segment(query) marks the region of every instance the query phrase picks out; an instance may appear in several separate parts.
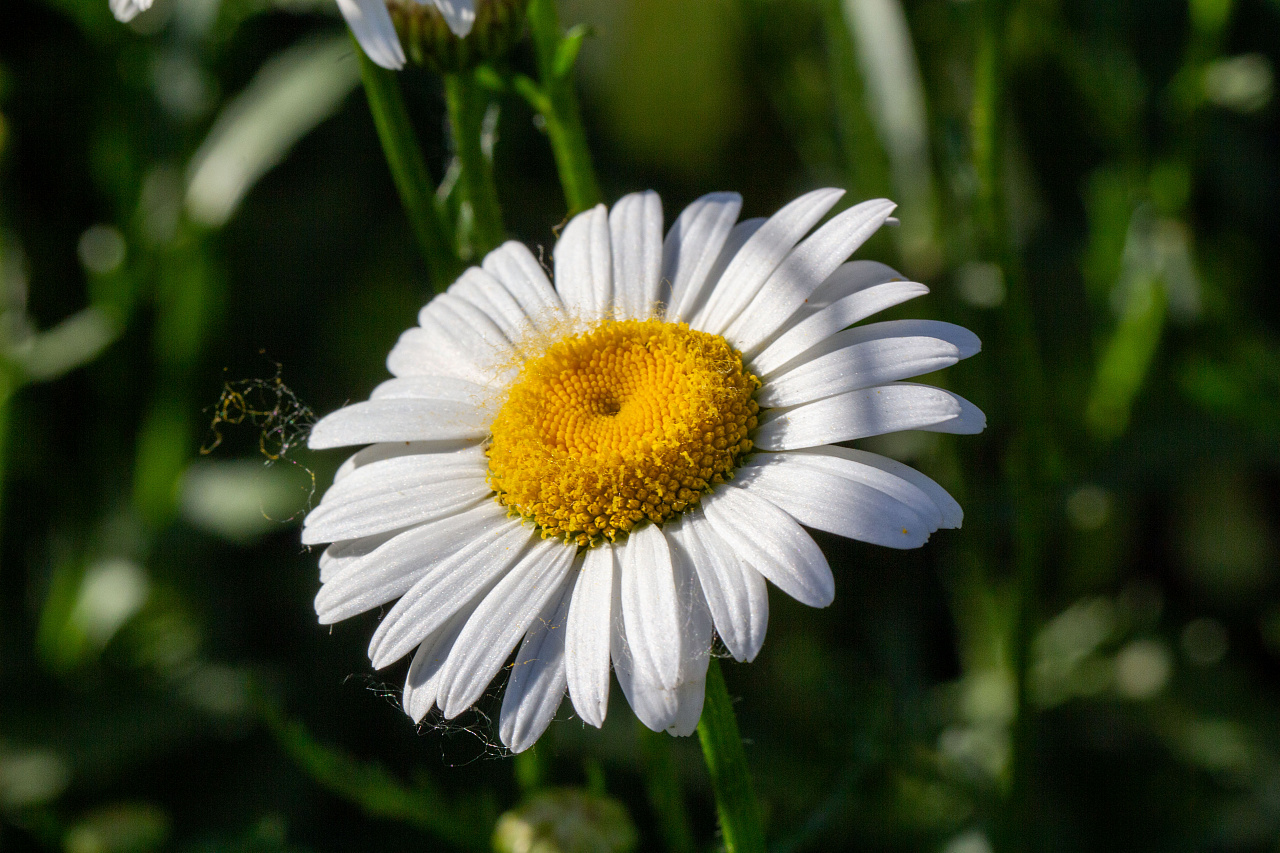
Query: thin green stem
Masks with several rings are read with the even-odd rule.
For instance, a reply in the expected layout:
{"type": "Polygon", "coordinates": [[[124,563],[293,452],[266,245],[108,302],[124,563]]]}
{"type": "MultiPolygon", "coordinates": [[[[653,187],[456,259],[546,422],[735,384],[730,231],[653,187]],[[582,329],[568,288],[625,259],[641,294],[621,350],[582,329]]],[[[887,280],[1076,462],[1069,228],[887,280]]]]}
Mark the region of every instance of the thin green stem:
{"type": "Polygon", "coordinates": [[[395,74],[374,64],[357,45],[356,50],[360,62],[362,79],[367,99],[389,168],[427,266],[433,287],[441,289],[450,282],[460,267],[435,206],[435,188],[428,171],[395,74]]]}
{"type": "Polygon", "coordinates": [[[527,750],[514,756],[514,770],[517,783],[520,789],[525,796],[531,795],[545,784],[546,771],[543,751],[535,745],[527,750]]]}
{"type": "Polygon", "coordinates": [[[544,120],[570,213],[576,213],[598,204],[601,197],[584,131],[572,74],[577,49],[584,34],[580,31],[566,38],[562,33],[554,0],[531,0],[527,14],[539,72],[539,85],[536,90],[522,86],[521,93],[530,100],[544,120]]]}
{"type": "Polygon", "coordinates": [[[469,221],[468,241],[474,255],[483,255],[497,247],[504,239],[504,229],[491,158],[483,149],[484,124],[487,101],[484,90],[477,84],[474,69],[444,75],[444,88],[455,153],[461,169],[460,178],[466,212],[462,218],[469,221]]]}
{"type": "Polygon", "coordinates": [[[712,657],[707,673],[704,709],[697,730],[712,783],[723,837],[727,853],[764,853],[765,847],[760,811],[750,779],[749,771],[733,709],[718,659],[712,657]]]}

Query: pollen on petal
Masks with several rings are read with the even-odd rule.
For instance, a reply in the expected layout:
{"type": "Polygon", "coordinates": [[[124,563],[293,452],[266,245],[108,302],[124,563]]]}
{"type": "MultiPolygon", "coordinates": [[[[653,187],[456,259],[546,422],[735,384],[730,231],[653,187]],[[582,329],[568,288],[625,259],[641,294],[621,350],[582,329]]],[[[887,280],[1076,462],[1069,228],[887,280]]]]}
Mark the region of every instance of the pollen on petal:
{"type": "Polygon", "coordinates": [[[726,480],[752,446],[748,434],[756,427],[758,407],[753,397],[761,382],[744,369],[741,356],[720,336],[693,330],[683,323],[607,319],[588,331],[566,336],[526,363],[492,425],[488,477],[499,502],[516,514],[532,520],[545,535],[584,546],[615,540],[646,520],[661,524],[696,504],[713,486],[726,480]]]}

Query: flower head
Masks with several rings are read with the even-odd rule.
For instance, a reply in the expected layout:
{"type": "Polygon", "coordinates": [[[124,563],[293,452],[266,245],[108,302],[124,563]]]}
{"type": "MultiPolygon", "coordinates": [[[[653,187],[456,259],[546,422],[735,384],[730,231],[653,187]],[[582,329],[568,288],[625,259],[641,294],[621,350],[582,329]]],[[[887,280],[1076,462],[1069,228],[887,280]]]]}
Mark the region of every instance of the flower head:
{"type": "Polygon", "coordinates": [[[382,0],[337,0],[339,8],[361,46],[370,59],[382,67],[394,70],[402,68],[406,61],[405,52],[392,13],[392,7],[402,22],[413,23],[420,28],[425,17],[434,9],[456,37],[463,38],[470,34],[477,18],[477,0],[382,0]],[[414,14],[414,6],[423,7],[420,14],[414,14]]]}
{"type": "Polygon", "coordinates": [[[928,290],[878,263],[845,259],[888,219],[894,204],[881,199],[852,206],[807,236],[843,193],[821,190],[802,196],[768,219],[736,222],[742,201],[736,194],[710,194],[684,209],[663,240],[661,201],[652,191],[626,196],[609,212],[601,205],[570,220],[554,250],[554,287],[526,247],[507,242],[427,305],[387,358],[392,375],[369,399],[322,418],[309,437],[314,449],[368,443],[342,466],[331,488],[305,522],[304,543],[326,543],[316,608],[322,623],[335,622],[394,601],[371,640],[370,658],[379,669],[415,651],[402,697],[407,714],[419,721],[436,706],[450,719],[477,701],[520,643],[501,706],[499,736],[515,752],[528,748],[545,730],[567,691],[580,718],[599,727],[606,716],[611,667],[636,714],[649,728],[689,735],[699,721],[713,630],[737,660],[752,660],[761,648],[768,618],[766,579],[806,605],[825,607],[834,599],[833,573],[805,526],[895,548],[918,547],[939,527],[959,527],[962,510],[937,483],[901,463],[838,443],[903,430],[975,433],[984,427],[983,413],[950,391],[902,381],[949,366],[979,350],[975,335],[949,323],[907,320],[852,325],[928,290]]]}

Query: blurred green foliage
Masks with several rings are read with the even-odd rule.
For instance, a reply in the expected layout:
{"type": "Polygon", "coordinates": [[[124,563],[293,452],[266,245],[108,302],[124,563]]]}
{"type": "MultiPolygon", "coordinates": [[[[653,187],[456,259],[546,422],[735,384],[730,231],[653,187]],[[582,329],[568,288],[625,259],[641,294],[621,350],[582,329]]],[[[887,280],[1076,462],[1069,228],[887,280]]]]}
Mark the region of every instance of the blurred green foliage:
{"type": "MultiPolygon", "coordinates": [[[[999,234],[988,233],[971,121],[988,0],[563,0],[562,23],[587,25],[576,74],[604,196],[654,186],[672,214],[705,191],[739,189],[754,217],[821,183],[899,200],[901,222],[864,249],[934,289],[902,314],[928,313],[975,328],[987,349],[941,378],[991,414],[983,437],[894,436],[874,448],[922,467],[962,500],[966,526],[906,555],[823,536],[837,574],[837,603],[817,613],[775,594],[768,643],[750,667],[726,666],[773,850],[992,851],[1012,838],[1041,851],[1280,851],[1280,215],[1280,115],[1275,98],[1280,2],[1268,0],[1011,0],[1000,19],[999,234]],[[1019,639],[1016,521],[1028,511],[1007,470],[1031,418],[1044,418],[1050,461],[1035,495],[1038,579],[1026,643],[1019,639]],[[1027,350],[1044,366],[1032,399],[1005,381],[1027,350]],[[1023,827],[1007,834],[1007,803],[1021,785],[1023,827]],[[1027,733],[1014,731],[1021,699],[1032,713],[1027,733]],[[1026,690],[1018,691],[1019,643],[1026,647],[1026,690]],[[1008,320],[1025,299],[1026,328],[1008,320]]],[[[294,446],[311,415],[363,397],[384,375],[384,354],[430,293],[427,270],[383,159],[353,53],[331,0],[162,0],[128,27],[114,21],[104,0],[9,0],[0,44],[0,851],[480,849],[554,837],[558,823],[606,813],[614,849],[636,849],[709,850],[716,844],[713,798],[695,742],[641,736],[619,696],[599,733],[562,714],[530,758],[501,757],[489,719],[496,693],[461,720],[413,728],[396,707],[399,672],[369,675],[363,647],[376,614],[328,629],[314,624],[315,557],[299,547],[295,522],[338,461],[294,446]],[[247,418],[209,432],[231,389],[281,389],[247,418]]],[[[496,185],[510,236],[548,248],[566,207],[546,139],[524,99],[494,91],[496,185]]],[[[442,81],[413,70],[400,79],[444,211],[455,211],[442,81]]],[[[511,70],[536,77],[527,43],[506,60],[511,70]]]]}

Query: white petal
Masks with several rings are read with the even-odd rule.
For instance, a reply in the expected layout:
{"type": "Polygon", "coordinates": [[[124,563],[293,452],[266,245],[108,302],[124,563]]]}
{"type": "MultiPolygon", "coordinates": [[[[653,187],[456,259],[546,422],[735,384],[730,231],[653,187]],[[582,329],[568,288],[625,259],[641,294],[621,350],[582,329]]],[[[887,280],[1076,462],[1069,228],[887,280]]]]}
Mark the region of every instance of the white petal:
{"type": "Polygon", "coordinates": [[[798,454],[810,454],[819,458],[834,458],[848,460],[879,469],[909,482],[928,495],[938,510],[939,527],[952,529],[961,527],[963,519],[963,510],[956,500],[940,485],[926,475],[909,466],[895,460],[871,452],[833,445],[793,451],[798,454]]]}
{"type": "Polygon", "coordinates": [[[433,0],[452,32],[459,37],[466,37],[473,27],[475,18],[475,0],[433,0]]]}
{"type": "MultiPolygon", "coordinates": [[[[322,586],[315,599],[315,607],[321,624],[331,624],[382,605],[403,595],[429,574],[446,574],[451,564],[473,552],[511,525],[502,508],[494,502],[485,502],[472,510],[422,525],[397,535],[361,559],[349,561],[322,586]]],[[[423,632],[410,648],[428,634],[429,630],[423,632]]],[[[379,630],[389,626],[385,618],[379,630]]]]}
{"type": "Polygon", "coordinates": [[[824,189],[811,192],[791,202],[760,227],[734,256],[717,282],[704,309],[700,311],[693,325],[701,330],[720,335],[754,297],[799,241],[835,204],[843,194],[842,190],[824,189]]]}
{"type": "Polygon", "coordinates": [[[823,307],[845,297],[874,286],[887,283],[906,281],[906,276],[885,264],[875,261],[860,259],[841,264],[821,285],[812,295],[809,304],[823,307]]]}
{"type": "Polygon", "coordinates": [[[334,474],[334,483],[338,482],[365,465],[385,459],[418,454],[470,454],[479,462],[484,458],[483,449],[476,439],[467,440],[412,442],[394,442],[373,444],[358,451],[346,460],[334,474]]]}
{"type": "MultiPolygon", "coordinates": [[[[369,655],[374,667],[380,669],[404,656],[517,562],[535,533],[505,515],[469,541],[453,541],[451,549],[434,553],[434,561],[425,564],[425,571],[419,571],[415,582],[385,616],[371,639],[369,655]]],[[[403,548],[395,555],[421,569],[425,562],[420,556],[403,554],[403,548]]],[[[388,550],[397,544],[407,533],[383,547],[388,550]]],[[[424,547],[438,548],[437,542],[424,542],[424,547]]],[[[492,501],[492,507],[502,508],[492,501]]]]}
{"type": "Polygon", "coordinates": [[[499,732],[502,742],[515,753],[522,752],[534,744],[552,720],[564,697],[566,686],[565,648],[567,616],[573,585],[567,578],[560,592],[552,597],[527,634],[516,657],[504,695],[500,713],[499,732]]]}
{"type": "Polygon", "coordinates": [[[534,327],[531,319],[512,294],[491,274],[477,267],[471,267],[449,288],[448,293],[464,300],[481,310],[496,323],[508,340],[516,344],[524,339],[534,327]]]}
{"type": "Polygon", "coordinates": [[[957,325],[927,320],[901,320],[863,326],[837,333],[779,369],[777,375],[766,378],[757,400],[762,407],[788,407],[849,391],[911,378],[946,368],[980,351],[980,343],[973,333],[957,325]]]}
{"type": "Polygon", "coordinates": [[[727,545],[784,592],[802,603],[816,607],[827,607],[834,598],[834,579],[827,561],[814,541],[792,517],[772,503],[741,488],[730,485],[717,490],[702,501],[705,517],[727,545]]]}
{"type": "Polygon", "coordinates": [[[792,359],[841,330],[878,312],[929,292],[927,286],[914,282],[896,281],[873,285],[841,298],[805,318],[788,329],[765,347],[762,352],[751,359],[753,370],[760,376],[773,372],[792,359]]]}
{"type": "Polygon", "coordinates": [[[704,681],[709,658],[713,631],[712,615],[701,587],[696,568],[686,553],[674,547],[672,553],[678,605],[680,609],[681,655],[679,675],[679,687],[690,682],[704,681]]]}
{"type": "Polygon", "coordinates": [[[630,535],[622,549],[622,609],[628,644],[639,671],[650,674],[649,679],[668,689],[673,689],[679,684],[681,663],[684,653],[681,614],[671,553],[665,535],[657,525],[648,525],[630,535]]]}
{"type": "Polygon", "coordinates": [[[804,457],[799,454],[767,454],[759,454],[741,469],[734,483],[774,504],[805,526],[823,530],[853,539],[894,548],[915,548],[924,544],[941,519],[936,507],[926,494],[906,481],[879,470],[843,460],[804,457]]]}
{"type": "Polygon", "coordinates": [[[610,244],[612,253],[612,279],[614,286],[613,300],[624,318],[648,318],[655,313],[662,273],[662,234],[663,216],[661,200],[655,191],[645,191],[624,196],[613,207],[609,215],[610,244]]]}
{"type": "Polygon", "coordinates": [[[495,381],[494,371],[476,363],[469,353],[459,348],[451,336],[439,334],[437,330],[429,331],[420,327],[413,327],[403,332],[387,357],[387,367],[394,376],[435,375],[459,378],[483,386],[489,385],[495,381]]]}
{"type": "Polygon", "coordinates": [[[654,731],[664,731],[673,724],[680,712],[678,690],[671,690],[644,679],[635,672],[629,651],[624,643],[615,647],[614,668],[624,695],[636,716],[645,726],[654,731]]]}
{"type": "Polygon", "coordinates": [[[713,617],[715,629],[728,650],[739,661],[753,661],[763,644],[768,620],[768,601],[766,584],[759,572],[741,559],[716,533],[699,508],[687,513],[675,524],[670,526],[670,538],[688,557],[689,562],[695,567],[702,591],[713,617]]]}
{"type": "Polygon", "coordinates": [[[881,199],[861,203],[839,214],[802,243],[779,265],[752,300],[723,334],[742,351],[750,351],[769,338],[772,333],[784,324],[848,257],[881,226],[895,206],[892,202],[881,199]]]}
{"type": "Polygon", "coordinates": [[[446,293],[433,298],[419,313],[419,323],[424,330],[458,352],[482,372],[489,373],[496,366],[510,362],[515,353],[511,344],[496,323],[481,310],[461,298],[446,293]]]}
{"type": "Polygon", "coordinates": [[[615,591],[619,585],[619,570],[613,546],[600,546],[587,551],[576,580],[569,609],[566,633],[566,661],[567,685],[574,708],[583,721],[598,728],[602,726],[607,712],[610,680],[610,651],[615,591]]]}
{"type": "Polygon", "coordinates": [[[401,69],[405,63],[405,55],[384,0],[337,0],[339,8],[362,48],[371,60],[382,67],[393,70],[401,69]]]}
{"type": "Polygon", "coordinates": [[[691,735],[696,730],[703,709],[705,696],[705,673],[707,661],[704,657],[703,662],[704,677],[700,680],[683,683],[676,691],[676,701],[677,709],[675,717],[665,729],[670,735],[683,737],[691,735]]]}
{"type": "Polygon", "coordinates": [[[488,254],[483,261],[483,269],[502,283],[537,328],[545,332],[552,332],[561,328],[564,309],[562,302],[548,280],[544,271],[527,247],[515,241],[509,241],[488,254]]]}
{"type": "MultiPolygon", "coordinates": [[[[658,684],[654,671],[635,655],[629,643],[622,613],[621,594],[615,592],[612,657],[620,686],[639,720],[652,730],[687,736],[695,729],[701,713],[710,641],[710,617],[703,602],[686,595],[683,603],[687,607],[685,620],[694,624],[693,630],[686,633],[697,635],[697,641],[682,640],[693,653],[685,655],[679,683],[673,688],[658,684]]],[[[686,572],[680,589],[692,591],[696,584],[691,572],[686,572]]]]}
{"type": "Polygon", "coordinates": [[[501,403],[500,391],[454,377],[427,375],[415,375],[393,378],[378,385],[370,395],[370,400],[391,399],[425,399],[444,400],[468,404],[479,410],[494,414],[501,403]]]}
{"type": "Polygon", "coordinates": [[[610,312],[613,298],[612,263],[608,218],[605,206],[601,204],[576,216],[569,222],[556,245],[554,256],[556,286],[568,312],[577,320],[591,322],[602,318],[610,312]]]}
{"type": "Polygon", "coordinates": [[[562,589],[575,555],[575,549],[557,540],[539,540],[479,604],[469,619],[445,665],[437,701],[447,719],[455,717],[478,700],[501,667],[522,635],[528,630],[551,598],[562,589]]]}
{"type": "Polygon", "coordinates": [[[674,546],[672,551],[677,597],[680,610],[680,646],[681,656],[678,682],[676,686],[678,711],[676,718],[667,730],[682,735],[690,734],[700,715],[702,699],[700,690],[695,693],[688,689],[690,684],[702,685],[705,681],[710,654],[713,629],[712,615],[698,579],[697,569],[686,552],[674,546]],[[691,716],[692,725],[684,729],[691,716]]]}
{"type": "Polygon", "coordinates": [[[371,536],[335,542],[327,547],[318,560],[321,585],[331,582],[350,565],[356,561],[362,559],[402,531],[394,530],[371,536]]]}
{"type": "Polygon", "coordinates": [[[663,248],[662,280],[669,286],[667,319],[674,322],[688,320],[702,301],[709,276],[721,254],[742,206],[742,197],[736,193],[712,193],[697,200],[683,210],[666,236],[663,248]]]}
{"type": "Polygon", "coordinates": [[[305,519],[302,542],[308,545],[369,536],[454,514],[490,495],[484,463],[473,453],[455,454],[426,454],[396,457],[363,466],[332,486],[321,502],[305,519]]]}
{"type": "Polygon", "coordinates": [[[817,446],[905,430],[917,430],[975,435],[985,427],[985,416],[973,404],[950,392],[929,386],[905,382],[848,392],[789,409],[768,411],[755,436],[755,445],[762,450],[778,451],[817,446]]]}
{"type": "Polygon", "coordinates": [[[708,311],[709,302],[726,270],[743,248],[768,221],[766,218],[750,218],[736,224],[731,230],[715,262],[702,285],[699,293],[685,313],[692,328],[702,330],[708,311]]]}
{"type": "Polygon", "coordinates": [[[420,722],[430,712],[436,701],[441,673],[443,666],[470,614],[470,610],[464,608],[452,617],[450,621],[435,631],[421,643],[411,662],[402,696],[402,708],[414,722],[420,722]]]}
{"type": "Polygon", "coordinates": [[[680,710],[677,691],[661,687],[655,679],[647,677],[652,673],[639,669],[628,643],[622,612],[620,582],[614,592],[611,656],[617,678],[627,700],[639,720],[653,731],[663,731],[674,722],[680,710]]]}
{"type": "Polygon", "coordinates": [[[489,418],[484,411],[471,404],[445,400],[410,398],[393,398],[366,401],[347,406],[328,415],[315,424],[308,439],[308,446],[315,450],[349,445],[404,441],[469,439],[482,438],[488,434],[489,418]]]}

